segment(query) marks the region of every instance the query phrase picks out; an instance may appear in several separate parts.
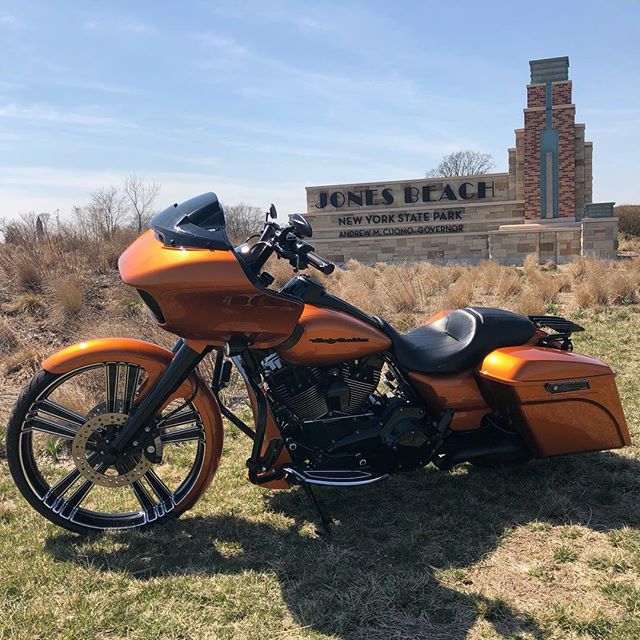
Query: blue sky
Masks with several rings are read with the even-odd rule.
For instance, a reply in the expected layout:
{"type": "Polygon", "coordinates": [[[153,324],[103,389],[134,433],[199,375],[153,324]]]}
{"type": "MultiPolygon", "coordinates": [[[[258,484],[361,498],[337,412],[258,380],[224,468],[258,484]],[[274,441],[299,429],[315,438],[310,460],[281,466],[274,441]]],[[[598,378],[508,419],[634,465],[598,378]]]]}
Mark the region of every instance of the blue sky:
{"type": "Polygon", "coordinates": [[[212,189],[227,204],[243,201],[264,207],[274,200],[282,213],[305,209],[304,185],[417,178],[449,151],[468,147],[493,154],[497,170],[507,169],[507,147],[514,145],[513,129],[521,126],[529,59],[569,55],[578,121],[587,124],[587,139],[594,141],[594,201],[640,202],[640,2],[599,2],[310,2],[176,1],[45,2],[0,0],[0,216],[59,209],[63,215],[75,204],[83,204],[92,190],[120,182],[130,172],[161,181],[160,206],[212,189]]]}

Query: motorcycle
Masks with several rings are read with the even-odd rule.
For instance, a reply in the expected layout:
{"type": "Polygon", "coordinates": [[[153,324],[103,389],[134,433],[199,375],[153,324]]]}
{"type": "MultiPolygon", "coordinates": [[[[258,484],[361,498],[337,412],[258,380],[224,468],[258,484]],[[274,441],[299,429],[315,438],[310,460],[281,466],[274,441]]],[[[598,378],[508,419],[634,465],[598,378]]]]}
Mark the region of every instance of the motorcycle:
{"type": "Polygon", "coordinates": [[[400,333],[381,317],[371,316],[328,292],[321,283],[306,275],[296,275],[278,291],[264,265],[273,256],[288,261],[296,272],[312,267],[329,276],[336,266],[314,253],[311,225],[297,213],[281,228],[272,204],[258,239],[234,247],[226,236],[224,210],[212,192],[166,208],[152,219],[151,226],[118,259],[122,281],[136,289],[154,323],[179,337],[172,351],[141,340],[118,338],[91,340],[67,347],[49,357],[19,397],[8,425],[6,447],[10,471],[19,490],[33,507],[52,522],[75,532],[142,527],[185,513],[202,496],[216,473],[222,452],[224,416],[252,442],[246,464],[249,482],[272,489],[301,485],[315,506],[321,534],[329,531],[330,520],[312,493],[315,485],[350,487],[376,483],[392,475],[433,464],[444,471],[463,462],[483,466],[525,462],[530,459],[622,447],[631,443],[612,368],[597,359],[573,353],[572,335],[583,328],[559,316],[525,316],[499,309],[474,307],[441,312],[408,333],[400,333]],[[223,403],[220,393],[229,383],[233,365],[244,380],[254,419],[250,426],[223,403]],[[198,365],[210,354],[213,361],[211,379],[205,380],[198,365]]]}

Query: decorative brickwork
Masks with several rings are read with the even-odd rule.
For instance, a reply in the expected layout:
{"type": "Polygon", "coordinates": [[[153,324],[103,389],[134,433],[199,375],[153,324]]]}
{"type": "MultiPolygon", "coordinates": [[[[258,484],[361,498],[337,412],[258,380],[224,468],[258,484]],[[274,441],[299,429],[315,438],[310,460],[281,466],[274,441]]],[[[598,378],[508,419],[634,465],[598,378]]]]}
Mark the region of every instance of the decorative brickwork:
{"type": "Polygon", "coordinates": [[[517,173],[516,148],[509,148],[508,151],[509,180],[509,197],[512,201],[516,199],[517,180],[517,173]]]}
{"type": "Polygon", "coordinates": [[[565,82],[556,82],[552,83],[553,106],[567,105],[572,103],[572,81],[567,81],[565,82]]]}
{"type": "Polygon", "coordinates": [[[546,99],[545,84],[541,85],[527,85],[527,108],[544,108],[546,99]]]}
{"type": "MultiPolygon", "coordinates": [[[[578,220],[582,218],[584,214],[585,196],[587,190],[586,185],[587,180],[591,181],[591,176],[590,169],[588,175],[586,170],[587,154],[587,145],[585,145],[585,125],[576,123],[575,128],[575,218],[578,220]]],[[[589,195],[592,189],[589,185],[589,195]]],[[[588,201],[591,201],[590,194],[588,201]]]]}
{"type": "Polygon", "coordinates": [[[584,142],[584,149],[585,156],[584,165],[585,176],[584,187],[584,203],[590,203],[593,199],[593,193],[592,162],[593,144],[590,142],[584,142]]]}
{"type": "Polygon", "coordinates": [[[584,136],[577,132],[575,122],[575,108],[572,103],[572,83],[568,80],[550,80],[546,83],[530,84],[527,88],[527,107],[524,112],[524,169],[525,175],[524,184],[525,218],[529,220],[538,220],[546,209],[546,218],[573,218],[581,215],[585,201],[586,181],[590,179],[585,168],[587,159],[584,147],[584,136]],[[551,138],[552,142],[547,143],[545,157],[541,159],[542,131],[546,130],[544,135],[554,135],[549,129],[555,130],[556,138],[551,138]],[[548,89],[552,95],[547,96],[548,89]]]}
{"type": "Polygon", "coordinates": [[[525,218],[530,219],[540,218],[541,199],[540,186],[540,135],[545,126],[545,113],[543,109],[527,109],[524,113],[525,126],[524,131],[524,184],[525,218]]]}
{"type": "Polygon", "coordinates": [[[525,142],[524,129],[518,129],[515,131],[516,141],[516,169],[515,179],[516,185],[515,192],[515,200],[524,201],[524,195],[525,157],[524,144],[525,142]]]}
{"type": "Polygon", "coordinates": [[[558,130],[558,154],[559,176],[559,194],[558,211],[559,217],[574,217],[576,209],[576,191],[575,187],[576,169],[575,126],[575,109],[572,105],[553,108],[553,127],[558,130]]]}

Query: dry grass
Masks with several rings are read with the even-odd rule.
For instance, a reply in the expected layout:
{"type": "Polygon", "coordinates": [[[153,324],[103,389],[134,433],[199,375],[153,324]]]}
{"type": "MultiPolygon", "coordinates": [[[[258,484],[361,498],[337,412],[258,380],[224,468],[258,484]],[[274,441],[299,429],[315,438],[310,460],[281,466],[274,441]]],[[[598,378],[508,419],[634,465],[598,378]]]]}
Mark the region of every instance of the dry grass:
{"type": "Polygon", "coordinates": [[[454,309],[467,307],[471,304],[474,297],[474,285],[476,278],[471,270],[450,285],[442,297],[442,307],[446,309],[454,309]]]}
{"type": "Polygon", "coordinates": [[[33,314],[41,314],[46,310],[47,306],[46,300],[39,294],[31,291],[26,293],[18,294],[4,306],[4,311],[10,315],[33,314]]]}
{"type": "Polygon", "coordinates": [[[43,357],[43,353],[41,349],[28,346],[22,346],[5,357],[3,362],[4,366],[5,375],[12,375],[20,373],[24,373],[29,376],[35,374],[38,370],[43,357]]]}
{"type": "Polygon", "coordinates": [[[7,353],[17,348],[19,344],[19,340],[17,335],[12,326],[7,319],[0,317],[0,353],[7,353]]]}
{"type": "Polygon", "coordinates": [[[521,293],[511,306],[512,306],[512,310],[525,315],[542,315],[548,310],[548,306],[534,286],[526,285],[521,293]]]}
{"type": "Polygon", "coordinates": [[[51,296],[59,311],[63,319],[68,320],[77,317],[84,308],[84,299],[76,277],[72,275],[58,277],[51,282],[51,296]]]}
{"type": "Polygon", "coordinates": [[[29,291],[40,291],[42,288],[43,278],[37,262],[33,262],[24,256],[17,256],[13,264],[14,281],[19,288],[29,291]]]}

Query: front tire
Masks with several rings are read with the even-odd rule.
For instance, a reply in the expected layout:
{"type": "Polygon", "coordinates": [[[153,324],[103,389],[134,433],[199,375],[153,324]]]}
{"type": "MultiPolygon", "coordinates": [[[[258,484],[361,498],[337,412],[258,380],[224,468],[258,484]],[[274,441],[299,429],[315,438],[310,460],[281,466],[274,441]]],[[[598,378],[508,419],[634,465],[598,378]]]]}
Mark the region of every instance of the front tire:
{"type": "Polygon", "coordinates": [[[216,465],[213,429],[202,416],[207,412],[198,406],[198,398],[174,399],[161,413],[153,427],[163,452],[161,464],[151,464],[142,451],[128,451],[111,466],[99,462],[100,444],[113,437],[130,412],[147,377],[144,367],[137,362],[95,362],[64,374],[39,371],[22,392],[9,419],[6,440],[7,456],[10,472],[20,492],[34,509],[55,524],[77,533],[144,527],[176,517],[194,504],[209,484],[216,465]]]}

